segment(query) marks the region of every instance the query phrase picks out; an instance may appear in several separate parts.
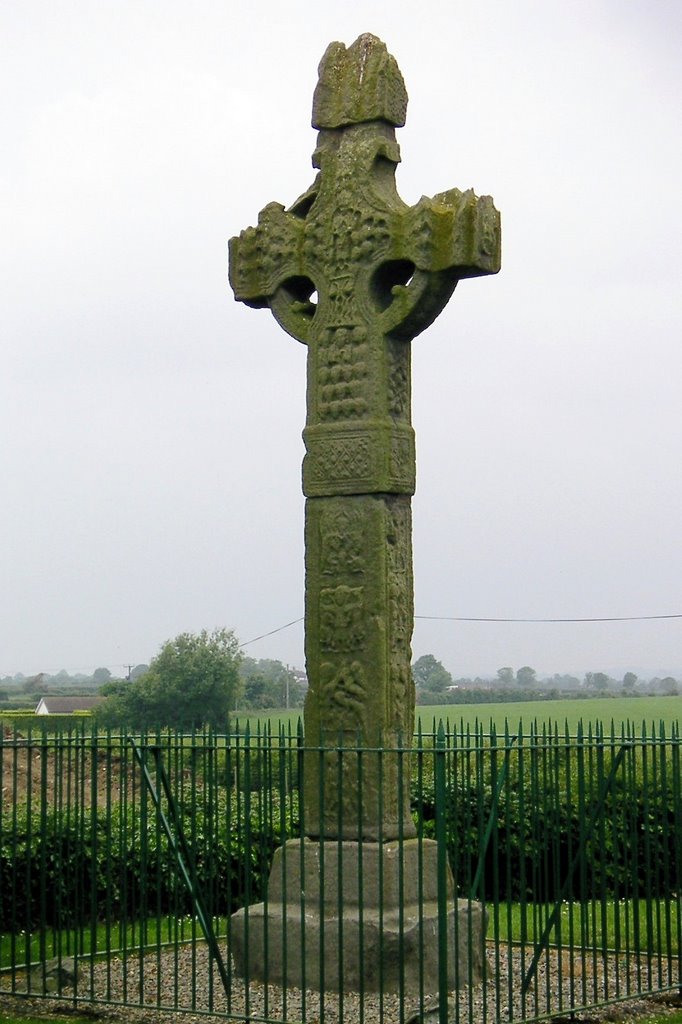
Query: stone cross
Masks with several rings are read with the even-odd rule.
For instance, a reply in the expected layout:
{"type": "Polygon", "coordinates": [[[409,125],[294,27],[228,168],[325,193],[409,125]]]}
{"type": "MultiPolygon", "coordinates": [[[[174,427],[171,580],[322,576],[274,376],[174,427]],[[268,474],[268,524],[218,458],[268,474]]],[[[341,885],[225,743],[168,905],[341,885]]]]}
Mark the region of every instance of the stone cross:
{"type": "Polygon", "coordinates": [[[410,666],[413,605],[411,498],[415,488],[415,442],[411,422],[410,341],[437,318],[461,278],[497,273],[500,266],[500,218],[490,198],[452,189],[408,207],[397,194],[394,177],[400,157],[394,129],[405,124],[407,97],[400,69],[380,39],[365,33],[348,48],[338,41],[329,45],[320,65],[311,124],[320,131],[312,164],[320,170],[313,184],[289,209],[272,202],[261,211],[256,225],[230,241],[230,281],[236,298],[255,308],[268,307],[284,330],[307,347],[307,418],[304,434],[303,490],[306,496],[305,650],[309,689],[303,716],[307,754],[304,830],[309,837],[380,840],[415,834],[410,814],[408,761],[396,751],[411,745],[414,720],[414,692],[410,666]],[[342,753],[344,747],[357,748],[361,753],[342,753]]]}

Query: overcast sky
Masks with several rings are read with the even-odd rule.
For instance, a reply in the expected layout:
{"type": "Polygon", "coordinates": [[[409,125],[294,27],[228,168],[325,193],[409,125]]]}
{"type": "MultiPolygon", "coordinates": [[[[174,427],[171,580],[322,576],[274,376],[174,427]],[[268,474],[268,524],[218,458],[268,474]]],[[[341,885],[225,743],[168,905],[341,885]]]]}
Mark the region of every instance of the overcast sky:
{"type": "MultiPolygon", "coordinates": [[[[551,618],[682,615],[682,329],[682,148],[680,137],[682,7],[677,0],[484,0],[321,2],[127,0],[4,0],[0,5],[0,280],[2,372],[0,378],[0,674],[75,671],[149,661],[164,641],[182,631],[227,626],[245,643],[303,615],[303,501],[300,482],[305,382],[305,349],[282,332],[269,313],[235,304],[226,282],[227,244],[270,200],[290,204],[312,182],[310,108],[320,58],[331,39],[350,43],[365,30],[382,37],[401,66],[410,98],[397,181],[406,202],[454,187],[492,195],[503,217],[503,264],[500,276],[462,282],[440,319],[413,343],[413,420],[417,435],[417,494],[414,500],[415,598],[417,616],[551,618]]],[[[529,664],[542,673],[594,670],[682,673],[682,619],[590,624],[483,624],[417,619],[413,654],[434,653],[454,675],[494,673],[499,666],[529,664]]],[[[245,647],[249,654],[304,666],[301,623],[245,647]]]]}

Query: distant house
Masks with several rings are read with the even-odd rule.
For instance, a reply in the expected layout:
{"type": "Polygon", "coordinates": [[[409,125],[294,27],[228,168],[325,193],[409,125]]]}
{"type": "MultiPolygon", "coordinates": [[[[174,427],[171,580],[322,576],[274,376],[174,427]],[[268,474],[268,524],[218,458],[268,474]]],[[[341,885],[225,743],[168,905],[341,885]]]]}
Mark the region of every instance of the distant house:
{"type": "Polygon", "coordinates": [[[72,714],[78,712],[86,712],[92,710],[103,702],[104,697],[87,695],[79,696],[55,696],[45,695],[38,703],[35,710],[35,715],[66,714],[72,714]]]}

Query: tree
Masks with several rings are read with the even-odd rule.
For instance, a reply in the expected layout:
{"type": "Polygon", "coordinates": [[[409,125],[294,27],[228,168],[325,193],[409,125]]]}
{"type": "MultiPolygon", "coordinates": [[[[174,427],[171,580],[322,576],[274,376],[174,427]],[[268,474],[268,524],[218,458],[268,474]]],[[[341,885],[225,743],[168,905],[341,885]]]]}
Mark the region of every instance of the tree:
{"type": "Polygon", "coordinates": [[[630,671],[624,674],[622,684],[624,690],[628,690],[630,691],[634,690],[638,678],[636,674],[630,671]]]}
{"type": "Polygon", "coordinates": [[[420,657],[412,666],[412,670],[415,686],[421,690],[433,693],[441,693],[453,683],[452,676],[431,653],[420,657]]]}
{"type": "Polygon", "coordinates": [[[677,681],[674,677],[668,676],[660,680],[659,686],[659,690],[662,695],[667,695],[672,696],[678,694],[678,685],[677,681]]]}
{"type": "Polygon", "coordinates": [[[549,681],[556,688],[562,690],[578,690],[580,686],[580,682],[579,678],[569,674],[565,674],[555,673],[549,681]]]}
{"type": "Polygon", "coordinates": [[[268,709],[292,707],[302,705],[303,691],[295,672],[278,660],[266,659],[257,660],[247,657],[242,659],[240,666],[240,674],[243,685],[243,706],[252,709],[268,709]]]}
{"type": "Polygon", "coordinates": [[[92,678],[93,682],[97,685],[101,685],[107,683],[111,678],[111,673],[109,669],[105,667],[97,667],[93,673],[92,678]]]}
{"type": "Polygon", "coordinates": [[[526,688],[534,688],[537,682],[536,671],[529,666],[523,666],[516,671],[516,682],[519,687],[526,688]]]}
{"type": "Polygon", "coordinates": [[[34,676],[25,679],[22,685],[22,690],[27,693],[34,694],[45,693],[49,691],[48,681],[49,677],[47,673],[41,672],[34,676]]]}
{"type": "Polygon", "coordinates": [[[99,695],[103,697],[120,697],[125,695],[130,687],[127,681],[119,679],[113,679],[102,685],[99,691],[99,695]]]}
{"type": "Polygon", "coordinates": [[[166,727],[187,730],[207,725],[225,729],[229,711],[234,709],[240,689],[239,665],[241,658],[237,639],[231,630],[217,629],[210,633],[205,630],[198,634],[184,633],[166,642],[151,663],[148,672],[111,693],[98,713],[97,718],[110,725],[123,725],[143,729],[166,727]]]}
{"type": "Polygon", "coordinates": [[[499,682],[503,685],[511,685],[515,679],[514,669],[508,666],[497,669],[497,675],[499,682]]]}
{"type": "Polygon", "coordinates": [[[585,675],[585,683],[587,687],[603,692],[608,688],[609,680],[608,675],[602,672],[587,672],[585,675]]]}

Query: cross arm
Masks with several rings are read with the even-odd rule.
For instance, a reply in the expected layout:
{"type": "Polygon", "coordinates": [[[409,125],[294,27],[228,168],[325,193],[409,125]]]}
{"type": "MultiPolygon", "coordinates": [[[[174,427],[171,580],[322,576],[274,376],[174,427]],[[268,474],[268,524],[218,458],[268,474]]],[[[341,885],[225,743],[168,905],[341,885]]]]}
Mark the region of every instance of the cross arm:
{"type": "Polygon", "coordinates": [[[443,309],[460,279],[498,273],[501,263],[501,244],[500,217],[490,196],[478,197],[470,190],[453,189],[430,198],[422,197],[418,203],[402,214],[400,229],[393,232],[394,241],[391,257],[397,267],[412,267],[413,271],[407,283],[396,282],[391,289],[391,301],[382,316],[382,325],[384,332],[398,338],[411,339],[431,324],[443,309]]]}
{"type": "Polygon", "coordinates": [[[471,189],[464,192],[452,188],[431,198],[424,197],[408,212],[406,237],[410,239],[411,258],[418,269],[435,271],[454,270],[458,279],[494,274],[500,270],[501,256],[500,216],[490,196],[477,197],[471,189]]]}
{"type": "Polygon", "coordinates": [[[304,222],[296,212],[287,211],[279,203],[270,203],[259,214],[257,226],[248,228],[229,241],[229,280],[236,299],[253,308],[270,308],[274,316],[285,330],[299,341],[307,342],[314,308],[309,300],[314,286],[306,275],[302,253],[304,222]]]}

